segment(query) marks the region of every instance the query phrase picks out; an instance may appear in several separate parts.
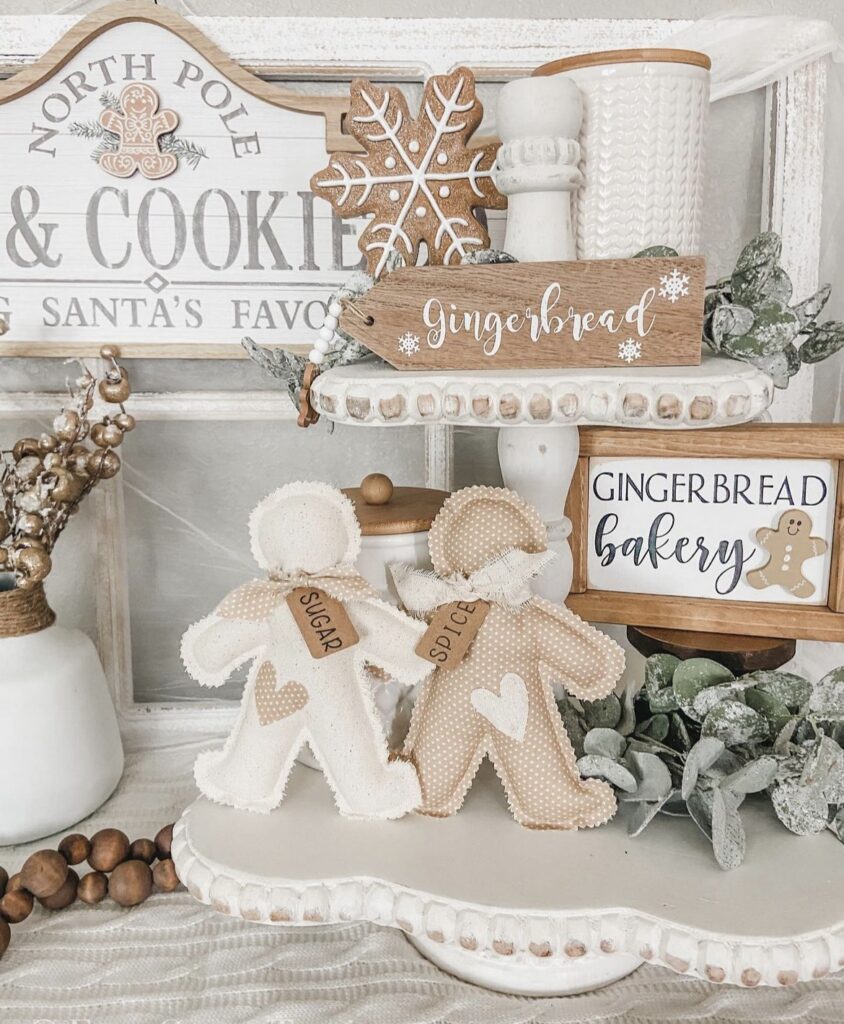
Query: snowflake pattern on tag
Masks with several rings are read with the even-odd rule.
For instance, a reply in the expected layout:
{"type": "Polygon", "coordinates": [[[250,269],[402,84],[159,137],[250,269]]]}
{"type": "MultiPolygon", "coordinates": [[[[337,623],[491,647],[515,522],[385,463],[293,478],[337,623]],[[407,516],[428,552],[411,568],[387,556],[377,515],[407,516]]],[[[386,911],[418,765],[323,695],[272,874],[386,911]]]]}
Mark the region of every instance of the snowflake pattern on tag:
{"type": "Polygon", "coordinates": [[[680,298],[689,295],[689,289],[688,287],[690,279],[688,275],[682,274],[675,266],[670,275],[661,275],[659,293],[660,297],[667,298],[672,304],[677,302],[680,298]]]}
{"type": "Polygon", "coordinates": [[[312,192],[326,199],[341,217],[374,215],[359,238],[359,247],[366,257],[370,274],[378,278],[393,253],[397,253],[409,267],[417,263],[421,243],[426,244],[428,264],[458,263],[469,251],[489,247],[489,234],[473,212],[477,208],[505,209],[507,199],[496,190],[492,176],[498,144],[469,148],[468,141],[481,120],[483,109],[476,97],[474,76],[467,68],[459,68],[449,75],[434,76],[426,82],[419,117],[412,119],[402,92],[394,87],[384,89],[360,78],[351,85],[351,106],[347,121],[349,130],[365,149],[365,153],[332,153],[328,167],[311,177],[312,192]]]}
{"type": "Polygon", "coordinates": [[[418,335],[409,331],[398,337],[398,348],[401,353],[408,356],[414,355],[420,351],[420,340],[418,335]]]}
{"type": "Polygon", "coordinates": [[[642,342],[629,338],[618,344],[618,358],[629,364],[641,358],[642,356],[642,342]]]}

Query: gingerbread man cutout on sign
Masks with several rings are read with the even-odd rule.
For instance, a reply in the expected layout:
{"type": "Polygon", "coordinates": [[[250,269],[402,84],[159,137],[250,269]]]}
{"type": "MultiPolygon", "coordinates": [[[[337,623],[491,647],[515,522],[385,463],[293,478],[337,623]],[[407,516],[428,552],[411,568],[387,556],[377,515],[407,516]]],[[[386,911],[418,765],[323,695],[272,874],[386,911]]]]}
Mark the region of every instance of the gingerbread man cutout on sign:
{"type": "Polygon", "coordinates": [[[434,573],[396,566],[392,570],[400,598],[409,611],[432,618],[436,609],[459,601],[455,607],[468,611],[478,601],[489,607],[468,652],[454,669],[439,667],[424,686],[414,709],[404,754],[417,767],[422,794],[419,812],[444,818],[458,811],[485,755],[489,756],[504,786],[511,810],[519,824],[538,829],[572,829],[601,825],[613,815],[617,804],[611,787],[601,780],[580,778],[575,754],[554,699],[552,683],[561,682],[577,699],[594,700],[609,695],[624,669],[624,654],[617,644],[564,607],[533,596],[528,583],[554,557],[547,549],[547,531],[537,512],[512,490],[478,486],[460,490],[447,499],[431,526],[428,540],[434,573]]]}
{"type": "Polygon", "coordinates": [[[167,109],[158,111],[159,99],[157,92],[149,85],[142,83],[130,83],[122,90],[119,101],[122,114],[106,109],[100,114],[99,122],[108,131],[117,135],[119,140],[118,151],[101,154],[99,164],[110,174],[121,177],[129,177],[138,169],[145,178],[154,179],[165,177],[176,170],[178,162],[175,155],[161,153],[159,137],[177,128],[179,119],[175,111],[167,109]]]}
{"type": "Polygon", "coordinates": [[[792,508],[782,513],[775,529],[764,527],[757,530],[756,537],[761,546],[769,552],[768,563],[747,573],[747,581],[750,586],[760,590],[778,584],[795,597],[808,598],[814,594],[816,587],[803,575],[802,566],[806,560],[824,554],[829,546],[823,538],[811,536],[812,522],[808,514],[801,509],[792,508]]]}

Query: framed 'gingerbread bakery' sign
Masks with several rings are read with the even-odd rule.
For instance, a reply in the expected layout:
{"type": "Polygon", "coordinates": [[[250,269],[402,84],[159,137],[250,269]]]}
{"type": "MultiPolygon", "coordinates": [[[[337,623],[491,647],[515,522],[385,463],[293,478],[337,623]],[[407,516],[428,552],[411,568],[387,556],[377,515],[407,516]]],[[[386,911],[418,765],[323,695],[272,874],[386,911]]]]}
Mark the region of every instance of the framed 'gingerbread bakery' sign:
{"type": "Polygon", "coordinates": [[[103,343],[118,344],[124,356],[236,356],[244,333],[262,342],[308,344],[323,322],[328,295],[360,261],[353,234],[324,204],[316,204],[308,182],[314,168],[324,164],[327,150],[357,150],[358,144],[340,129],[348,98],[295,94],[246,72],[185,19],[153,4],[120,3],[96,12],[76,25],[39,61],[0,84],[0,314],[10,327],[0,343],[0,355],[94,355],[103,343]]]}
{"type": "Polygon", "coordinates": [[[588,428],[581,430],[581,454],[566,510],[573,525],[571,541],[575,568],[569,607],[590,620],[705,631],[844,641],[844,565],[841,558],[841,528],[844,509],[844,426],[754,424],[746,426],[674,435],[659,431],[588,428]]]}

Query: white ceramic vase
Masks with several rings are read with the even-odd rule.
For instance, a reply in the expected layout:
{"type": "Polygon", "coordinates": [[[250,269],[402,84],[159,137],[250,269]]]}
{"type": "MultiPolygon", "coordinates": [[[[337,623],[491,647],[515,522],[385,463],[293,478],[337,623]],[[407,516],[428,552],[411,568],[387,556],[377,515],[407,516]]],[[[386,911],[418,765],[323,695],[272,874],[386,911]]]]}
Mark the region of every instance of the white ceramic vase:
{"type": "Polygon", "coordinates": [[[575,83],[582,94],[583,118],[580,136],[582,185],[573,195],[577,257],[583,259],[626,258],[651,245],[669,245],[683,255],[700,253],[701,235],[704,138],[709,102],[709,57],[693,51],[662,49],[605,51],[568,58],[543,65],[532,74],[565,78],[575,83]]]}
{"type": "Polygon", "coordinates": [[[31,841],[67,829],[97,809],[113,792],[122,774],[124,757],[116,716],[99,658],[91,640],[81,631],[43,623],[53,618],[42,595],[14,590],[0,592],[0,717],[4,727],[0,755],[0,846],[31,841]],[[23,635],[7,635],[14,630],[23,635]]]}

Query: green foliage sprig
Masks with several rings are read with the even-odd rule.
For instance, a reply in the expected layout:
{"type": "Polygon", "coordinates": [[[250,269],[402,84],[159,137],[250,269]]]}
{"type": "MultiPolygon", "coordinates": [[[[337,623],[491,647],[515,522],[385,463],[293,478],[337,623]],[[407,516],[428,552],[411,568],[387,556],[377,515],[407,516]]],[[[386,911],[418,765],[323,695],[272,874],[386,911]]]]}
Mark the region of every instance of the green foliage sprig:
{"type": "MultiPolygon", "coordinates": [[[[819,324],[818,318],[830,296],[830,285],[826,284],[813,295],[794,305],[790,305],[793,289],[791,280],[779,263],[782,246],[781,237],[772,231],[758,234],[743,248],[731,274],[708,287],[704,310],[703,342],[714,352],[755,365],[772,378],[776,387],[784,389],[803,364],[822,362],[844,347],[844,322],[832,320],[819,324]]],[[[665,246],[654,246],[640,252],[637,256],[677,256],[676,251],[665,246]]]]}
{"type": "Polygon", "coordinates": [[[628,806],[629,834],[638,835],[660,811],[690,816],[712,845],[719,866],[728,870],[742,863],[745,853],[745,830],[738,810],[748,793],[765,793],[782,824],[798,835],[814,834],[828,828],[844,843],[844,667],[832,671],[814,685],[796,674],[764,670],[737,678],[719,663],[702,657],[682,661],[664,652],[647,659],[644,689],[590,703],[567,698],[558,705],[578,756],[578,768],[584,777],[601,777],[613,785],[621,802],[628,806]]]}

